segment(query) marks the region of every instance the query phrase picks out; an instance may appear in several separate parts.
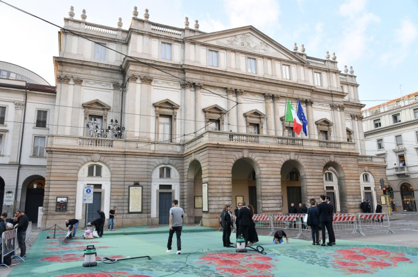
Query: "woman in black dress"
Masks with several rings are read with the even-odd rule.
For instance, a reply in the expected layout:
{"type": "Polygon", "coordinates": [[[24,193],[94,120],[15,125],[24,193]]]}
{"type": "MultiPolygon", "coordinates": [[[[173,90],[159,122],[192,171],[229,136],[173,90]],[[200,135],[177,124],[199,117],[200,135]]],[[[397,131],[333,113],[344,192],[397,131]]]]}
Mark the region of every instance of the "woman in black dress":
{"type": "MultiPolygon", "coordinates": [[[[248,245],[252,245],[257,242],[259,241],[257,232],[255,227],[255,223],[253,220],[252,223],[249,227],[248,229],[249,231],[249,241],[248,245]]],[[[248,207],[252,214],[253,215],[255,213],[252,205],[248,205],[247,207],[248,207]]]]}

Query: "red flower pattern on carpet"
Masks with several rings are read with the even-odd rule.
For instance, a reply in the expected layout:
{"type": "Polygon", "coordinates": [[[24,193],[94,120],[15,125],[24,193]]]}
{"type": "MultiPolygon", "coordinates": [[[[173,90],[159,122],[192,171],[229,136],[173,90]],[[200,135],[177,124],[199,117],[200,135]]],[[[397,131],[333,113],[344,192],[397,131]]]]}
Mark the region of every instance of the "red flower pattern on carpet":
{"type": "MultiPolygon", "coordinates": [[[[105,272],[89,273],[81,273],[69,274],[58,276],[61,277],[120,277],[123,275],[127,275],[130,273],[128,272],[124,272],[112,271],[114,272],[110,272],[106,273],[105,272]]],[[[151,276],[145,275],[130,275],[126,277],[149,277],[151,276]]]]}
{"type": "Polygon", "coordinates": [[[211,253],[207,255],[199,258],[199,262],[209,265],[213,265],[219,273],[223,273],[230,277],[239,276],[244,277],[267,276],[273,276],[271,269],[276,266],[270,262],[275,261],[270,257],[259,256],[254,254],[250,255],[246,254],[228,253],[211,253]]]}
{"type": "Polygon", "coordinates": [[[79,261],[83,260],[83,256],[77,256],[74,254],[67,254],[60,256],[61,255],[56,255],[47,257],[40,259],[41,261],[56,262],[64,262],[79,261]]]}
{"type": "Polygon", "coordinates": [[[398,266],[398,262],[412,262],[405,254],[378,249],[370,248],[350,248],[350,250],[337,250],[332,253],[326,253],[335,259],[330,263],[335,269],[343,271],[346,275],[353,274],[372,274],[379,271],[381,269],[398,266]]]}

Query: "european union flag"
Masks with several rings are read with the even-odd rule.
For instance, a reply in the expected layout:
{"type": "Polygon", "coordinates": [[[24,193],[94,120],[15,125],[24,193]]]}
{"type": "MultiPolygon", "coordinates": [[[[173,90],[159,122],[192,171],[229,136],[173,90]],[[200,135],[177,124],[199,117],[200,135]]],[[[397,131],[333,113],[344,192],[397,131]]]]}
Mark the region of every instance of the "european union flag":
{"type": "Polygon", "coordinates": [[[298,102],[298,106],[297,115],[299,119],[302,123],[303,129],[303,131],[307,137],[307,127],[308,123],[302,107],[300,100],[298,102]]]}

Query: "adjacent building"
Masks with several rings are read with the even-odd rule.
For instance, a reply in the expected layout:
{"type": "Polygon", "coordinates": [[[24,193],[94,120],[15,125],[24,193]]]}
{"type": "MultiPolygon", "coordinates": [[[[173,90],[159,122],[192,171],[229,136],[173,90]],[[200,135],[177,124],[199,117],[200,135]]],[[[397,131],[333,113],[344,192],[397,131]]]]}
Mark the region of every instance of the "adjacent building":
{"type": "Polygon", "coordinates": [[[102,209],[107,214],[113,205],[118,211],[117,225],[167,224],[171,200],[178,199],[186,214],[185,222],[216,226],[223,205],[245,201],[253,205],[257,213],[287,213],[290,203],[308,202],[310,198],[325,194],[332,196],[336,213],[358,212],[361,198],[369,197],[375,205],[379,201],[378,179],[385,177],[385,160],[381,157],[366,155],[360,103],[356,78],[351,67],[342,72],[338,69],[335,52],[322,58],[308,56],[303,45],[290,50],[252,26],[247,26],[209,33],[200,31],[198,21],[190,25],[187,17],[183,29],[150,21],[148,11],[139,19],[136,7],[129,28],[124,30],[120,19],[116,28],[88,22],[84,13],[79,21],[71,10],[59,37],[59,56],[54,58],[57,87],[53,125],[46,149],[48,155],[44,207],[43,228],[49,227],[68,218],[77,218],[83,224],[97,217],[96,209],[102,209]],[[296,109],[299,99],[308,122],[308,133],[297,135],[292,131],[293,123],[284,119],[287,99],[296,109]]]}
{"type": "Polygon", "coordinates": [[[413,93],[367,109],[363,111],[363,121],[366,143],[366,152],[370,155],[383,156],[386,160],[387,165],[386,174],[389,186],[393,192],[391,199],[393,210],[399,212],[414,211],[418,211],[418,92],[413,93]]]}
{"type": "Polygon", "coordinates": [[[9,217],[13,216],[13,212],[18,209],[23,209],[31,221],[36,222],[38,218],[38,209],[43,206],[45,184],[47,157],[45,149],[49,134],[53,132],[54,109],[56,101],[55,87],[51,86],[41,77],[35,73],[18,65],[0,61],[0,202],[2,213],[7,212],[9,217]]]}

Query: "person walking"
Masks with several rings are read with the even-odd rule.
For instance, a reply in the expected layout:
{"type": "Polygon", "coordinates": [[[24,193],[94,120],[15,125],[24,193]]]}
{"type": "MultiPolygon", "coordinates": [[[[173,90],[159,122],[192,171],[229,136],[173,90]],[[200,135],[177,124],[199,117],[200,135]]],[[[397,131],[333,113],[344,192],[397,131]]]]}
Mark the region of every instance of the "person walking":
{"type": "MultiPolygon", "coordinates": [[[[318,204],[319,218],[320,223],[322,232],[322,242],[321,246],[326,246],[325,240],[326,240],[325,228],[327,228],[328,234],[330,238],[331,234],[331,226],[330,209],[329,205],[325,202],[325,195],[321,195],[320,198],[320,204],[318,204]]],[[[332,245],[329,241],[328,246],[332,246],[332,245]]]]}
{"type": "Polygon", "coordinates": [[[237,206],[237,207],[234,212],[235,212],[235,216],[236,218],[235,222],[236,228],[236,239],[238,238],[239,234],[239,220],[238,215],[239,217],[239,211],[242,207],[242,203],[240,201],[237,206]]]}
{"type": "Polygon", "coordinates": [[[172,248],[172,244],[173,234],[176,233],[177,241],[177,250],[176,254],[181,254],[181,232],[183,228],[182,225],[183,220],[184,216],[184,210],[180,207],[178,205],[178,200],[173,200],[172,204],[172,208],[170,208],[169,215],[169,236],[167,246],[167,253],[171,252],[172,248]]]}
{"type": "Polygon", "coordinates": [[[230,245],[234,243],[231,243],[230,240],[231,230],[233,227],[232,219],[230,211],[231,209],[231,205],[226,204],[221,214],[221,225],[223,229],[223,237],[222,235],[223,245],[225,247],[233,247],[230,245]]]}
{"type": "Polygon", "coordinates": [[[250,210],[246,207],[246,203],[244,202],[242,202],[242,207],[239,211],[238,220],[239,218],[239,235],[241,235],[243,236],[245,240],[245,244],[247,245],[249,240],[249,228],[252,222],[252,214],[250,210]]]}
{"type": "Polygon", "coordinates": [[[68,238],[73,238],[75,237],[77,228],[79,224],[79,220],[75,219],[65,220],[66,226],[71,233],[68,238]]]}
{"type": "Polygon", "coordinates": [[[320,245],[319,240],[319,216],[318,209],[315,204],[316,204],[315,198],[314,200],[313,197],[310,201],[310,207],[307,211],[308,216],[307,221],[307,225],[311,227],[311,233],[313,242],[312,245],[320,245]]]}
{"type": "Polygon", "coordinates": [[[114,228],[114,221],[116,208],[115,206],[110,210],[109,215],[109,217],[108,230],[112,230],[113,232],[114,228]]]}
{"type": "Polygon", "coordinates": [[[259,241],[258,236],[258,234],[255,227],[255,223],[252,219],[252,218],[255,212],[254,209],[255,208],[251,205],[249,205],[247,206],[251,213],[251,223],[249,227],[249,245],[253,245],[253,244],[258,242],[259,241]]]}
{"type": "MultiPolygon", "coordinates": [[[[382,207],[380,203],[378,201],[376,209],[376,211],[374,212],[378,213],[382,213],[382,207]]],[[[383,224],[383,218],[380,219],[383,224]]],[[[379,218],[378,221],[379,223],[379,218]]]]}
{"type": "Polygon", "coordinates": [[[330,198],[329,196],[326,196],[326,201],[330,208],[330,212],[331,228],[331,236],[329,232],[329,243],[332,243],[330,244],[335,245],[335,235],[333,227],[334,215],[334,205],[331,203],[330,198]]]}
{"type": "Polygon", "coordinates": [[[26,232],[29,222],[28,218],[27,217],[22,210],[18,210],[17,213],[18,221],[14,228],[17,228],[17,232],[18,242],[20,250],[20,257],[25,259],[26,255],[26,232]]]}

